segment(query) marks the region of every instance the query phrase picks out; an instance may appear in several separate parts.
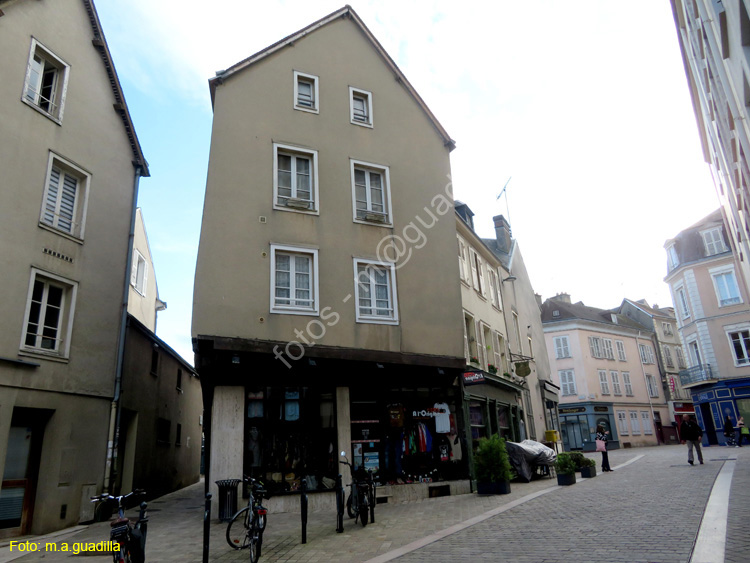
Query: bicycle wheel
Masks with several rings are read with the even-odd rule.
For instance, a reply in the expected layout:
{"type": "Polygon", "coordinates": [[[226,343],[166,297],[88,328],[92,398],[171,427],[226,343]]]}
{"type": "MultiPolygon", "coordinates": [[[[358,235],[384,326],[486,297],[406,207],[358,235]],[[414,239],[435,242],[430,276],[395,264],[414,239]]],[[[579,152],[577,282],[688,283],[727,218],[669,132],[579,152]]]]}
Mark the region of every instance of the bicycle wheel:
{"type": "Polygon", "coordinates": [[[245,507],[236,513],[230,522],[227,527],[226,536],[227,542],[234,550],[247,549],[250,545],[250,527],[249,508],[245,507]]]}
{"type": "Polygon", "coordinates": [[[258,524],[253,523],[249,534],[250,538],[249,543],[249,547],[250,563],[255,563],[259,560],[261,552],[262,540],[262,532],[257,525],[258,524]]]}
{"type": "Polygon", "coordinates": [[[365,492],[362,496],[360,500],[359,511],[359,515],[362,526],[364,527],[367,525],[369,517],[369,505],[368,496],[365,492]]]}
{"type": "Polygon", "coordinates": [[[351,493],[350,493],[347,499],[346,504],[346,508],[349,518],[355,518],[356,514],[353,509],[352,504],[352,497],[351,493]]]}

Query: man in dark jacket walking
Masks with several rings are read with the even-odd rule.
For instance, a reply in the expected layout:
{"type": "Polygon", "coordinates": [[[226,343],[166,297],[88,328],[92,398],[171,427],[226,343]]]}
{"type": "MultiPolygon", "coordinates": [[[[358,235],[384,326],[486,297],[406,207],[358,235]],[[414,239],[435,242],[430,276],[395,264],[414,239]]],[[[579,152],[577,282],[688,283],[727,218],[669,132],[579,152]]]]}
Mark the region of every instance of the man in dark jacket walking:
{"type": "Polygon", "coordinates": [[[692,421],[687,414],[683,415],[683,420],[680,426],[680,437],[683,444],[687,443],[688,451],[688,462],[690,465],[694,465],[693,448],[695,447],[700,465],[704,463],[701,449],[702,431],[696,422],[692,421]]]}

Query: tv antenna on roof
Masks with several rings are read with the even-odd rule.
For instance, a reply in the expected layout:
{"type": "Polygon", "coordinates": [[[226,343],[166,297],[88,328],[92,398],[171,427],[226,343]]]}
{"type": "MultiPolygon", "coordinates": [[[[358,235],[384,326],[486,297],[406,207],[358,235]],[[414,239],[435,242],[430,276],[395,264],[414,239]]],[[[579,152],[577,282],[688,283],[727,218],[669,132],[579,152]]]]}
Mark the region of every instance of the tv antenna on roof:
{"type": "Polygon", "coordinates": [[[506,182],[502,189],[500,193],[497,197],[496,200],[498,200],[505,194],[506,209],[507,221],[509,225],[509,232],[510,230],[510,224],[511,226],[510,220],[509,209],[507,197],[507,187],[509,183],[512,178],[512,175],[506,182]]]}

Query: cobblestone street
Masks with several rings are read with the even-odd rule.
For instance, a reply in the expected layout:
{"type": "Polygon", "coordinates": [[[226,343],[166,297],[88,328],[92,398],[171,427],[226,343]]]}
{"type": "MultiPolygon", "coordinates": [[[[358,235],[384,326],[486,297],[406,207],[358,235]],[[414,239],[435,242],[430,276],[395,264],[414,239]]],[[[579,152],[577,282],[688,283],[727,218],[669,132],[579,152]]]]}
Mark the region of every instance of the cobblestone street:
{"type": "MultiPolygon", "coordinates": [[[[300,518],[294,514],[271,514],[264,538],[262,561],[308,562],[363,561],[435,562],[441,561],[575,562],[688,563],[712,486],[726,459],[737,459],[732,481],[727,531],[725,562],[750,562],[750,542],[743,530],[750,514],[750,459],[745,456],[746,449],[715,447],[705,449],[705,465],[688,466],[682,445],[613,451],[609,454],[615,473],[599,474],[593,480],[581,480],[573,487],[558,487],[553,479],[513,484],[511,495],[493,496],[461,495],[408,503],[377,505],[376,522],[364,528],[345,517],[345,533],[336,534],[334,512],[313,512],[309,514],[308,544],[300,545],[300,518]]],[[[146,561],[161,562],[200,562],[202,558],[202,483],[150,502],[151,512],[146,561]]],[[[232,551],[224,540],[226,525],[214,521],[211,526],[210,561],[247,561],[247,553],[232,551]]],[[[107,540],[108,523],[98,523],[47,541],[85,542],[107,540]]],[[[70,562],[70,554],[41,552],[14,559],[20,562],[70,562]]],[[[12,560],[7,546],[0,549],[0,562],[12,560]]]]}

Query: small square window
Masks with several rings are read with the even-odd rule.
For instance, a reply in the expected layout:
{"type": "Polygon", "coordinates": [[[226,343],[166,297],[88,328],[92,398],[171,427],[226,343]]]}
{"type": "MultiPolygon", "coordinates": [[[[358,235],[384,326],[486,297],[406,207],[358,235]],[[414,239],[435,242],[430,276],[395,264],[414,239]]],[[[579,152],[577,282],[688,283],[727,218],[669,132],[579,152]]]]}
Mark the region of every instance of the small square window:
{"type": "Polygon", "coordinates": [[[70,345],[70,340],[77,287],[76,283],[52,274],[45,273],[36,269],[32,269],[32,273],[26,307],[23,338],[21,344],[21,351],[61,357],[68,357],[70,345]]]}
{"type": "Polygon", "coordinates": [[[23,90],[22,101],[40,111],[58,123],[62,121],[64,103],[69,73],[69,66],[35,39],[32,39],[30,53],[23,90]]]}
{"type": "Polygon", "coordinates": [[[351,160],[351,165],[354,221],[370,224],[376,224],[388,226],[392,226],[390,198],[390,191],[389,168],[359,161],[351,160]]]}
{"type": "Polygon", "coordinates": [[[294,109],[314,113],[319,113],[318,81],[318,77],[316,76],[294,71],[294,109]]]}
{"type": "Polygon", "coordinates": [[[372,100],[372,93],[370,92],[350,87],[350,119],[351,123],[362,126],[369,127],[373,127],[372,100]]]}
{"type": "Polygon", "coordinates": [[[85,222],[90,175],[85,171],[54,153],[50,153],[41,212],[40,225],[44,227],[49,227],[62,234],[81,240],[84,235],[85,222]]]}
{"type": "Polygon", "coordinates": [[[317,250],[277,245],[271,245],[271,313],[278,313],[312,315],[317,316],[319,311],[318,288],[318,265],[317,250]]]}
{"type": "Polygon", "coordinates": [[[139,294],[145,297],[148,277],[148,263],[138,250],[134,249],[131,272],[131,279],[130,283],[139,294]]]}
{"type": "Polygon", "coordinates": [[[280,210],[313,213],[318,214],[318,205],[317,151],[274,143],[274,208],[280,210]]]}
{"type": "Polygon", "coordinates": [[[398,324],[398,314],[395,273],[395,268],[393,264],[359,259],[354,259],[356,322],[391,324],[398,324]]]}

